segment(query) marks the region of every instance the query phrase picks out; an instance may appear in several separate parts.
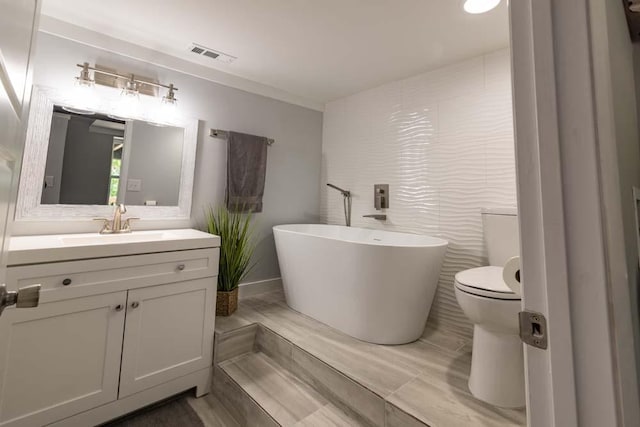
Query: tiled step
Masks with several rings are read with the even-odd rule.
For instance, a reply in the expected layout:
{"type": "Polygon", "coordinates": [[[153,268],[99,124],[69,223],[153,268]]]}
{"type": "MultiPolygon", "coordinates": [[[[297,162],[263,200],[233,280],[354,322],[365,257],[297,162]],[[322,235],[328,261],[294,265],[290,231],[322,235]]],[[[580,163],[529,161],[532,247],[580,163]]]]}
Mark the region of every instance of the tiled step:
{"type": "Polygon", "coordinates": [[[233,412],[242,425],[321,426],[358,426],[360,423],[332,404],[315,390],[261,351],[252,352],[223,361],[217,366],[216,373],[219,388],[227,388],[217,395],[242,394],[233,404],[233,412]],[[254,403],[258,407],[249,407],[254,403]]]}
{"type": "Polygon", "coordinates": [[[215,367],[213,385],[214,392],[240,424],[250,426],[300,425],[319,426],[401,426],[422,427],[427,426],[394,406],[367,388],[344,375],[338,370],[296,346],[286,339],[260,324],[250,324],[225,333],[216,333],[215,344],[215,367]]]}
{"type": "MultiPolygon", "coordinates": [[[[260,352],[333,405],[363,425],[379,427],[446,427],[462,425],[471,425],[503,427],[521,427],[527,424],[525,411],[497,408],[475,399],[468,390],[467,384],[471,361],[469,341],[447,331],[427,328],[422,340],[399,346],[382,346],[359,341],[288,308],[284,302],[274,302],[270,299],[245,299],[235,316],[216,318],[215,360],[217,364],[249,352],[260,352]]],[[[274,419],[256,404],[243,407],[237,402],[236,407],[255,418],[244,425],[274,425],[274,419]],[[261,414],[269,419],[270,424],[255,417],[261,414]]],[[[214,386],[227,383],[242,390],[221,368],[217,368],[218,380],[214,379],[214,386]]],[[[307,418],[310,425],[332,425],[307,418]]]]}

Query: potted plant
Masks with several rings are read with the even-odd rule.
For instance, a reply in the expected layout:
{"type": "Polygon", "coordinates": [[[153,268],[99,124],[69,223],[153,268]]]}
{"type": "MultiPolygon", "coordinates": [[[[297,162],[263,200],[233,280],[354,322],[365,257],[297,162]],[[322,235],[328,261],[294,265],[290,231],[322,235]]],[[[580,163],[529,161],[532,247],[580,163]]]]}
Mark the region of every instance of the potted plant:
{"type": "Polygon", "coordinates": [[[256,246],[251,225],[251,213],[247,214],[230,212],[226,207],[220,207],[216,209],[210,207],[205,211],[208,232],[219,236],[221,240],[220,251],[219,270],[217,282],[217,292],[216,315],[228,316],[237,310],[238,296],[238,286],[241,281],[248,274],[255,264],[251,264],[251,259],[256,246]]]}

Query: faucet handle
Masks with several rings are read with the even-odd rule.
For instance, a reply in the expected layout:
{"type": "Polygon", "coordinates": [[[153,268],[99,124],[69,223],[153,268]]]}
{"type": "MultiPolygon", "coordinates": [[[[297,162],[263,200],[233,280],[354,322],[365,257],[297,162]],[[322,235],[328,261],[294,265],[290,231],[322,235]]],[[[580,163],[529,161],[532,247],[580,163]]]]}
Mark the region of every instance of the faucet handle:
{"type": "Polygon", "coordinates": [[[100,232],[101,233],[103,233],[111,231],[111,223],[109,219],[105,218],[94,218],[93,221],[102,221],[103,223],[103,227],[100,232]]]}
{"type": "Polygon", "coordinates": [[[130,217],[125,220],[125,221],[123,229],[126,230],[131,230],[131,221],[135,220],[139,220],[142,218],[136,217],[130,217]]]}

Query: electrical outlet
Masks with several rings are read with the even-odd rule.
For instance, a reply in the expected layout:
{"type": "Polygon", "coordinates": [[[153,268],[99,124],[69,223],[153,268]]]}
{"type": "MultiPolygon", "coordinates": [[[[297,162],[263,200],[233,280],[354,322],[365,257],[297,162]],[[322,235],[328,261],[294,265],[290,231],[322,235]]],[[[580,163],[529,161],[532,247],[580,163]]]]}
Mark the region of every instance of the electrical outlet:
{"type": "Polygon", "coordinates": [[[142,185],[142,181],[139,179],[128,179],[127,182],[127,191],[134,192],[140,192],[141,190],[142,185]]]}

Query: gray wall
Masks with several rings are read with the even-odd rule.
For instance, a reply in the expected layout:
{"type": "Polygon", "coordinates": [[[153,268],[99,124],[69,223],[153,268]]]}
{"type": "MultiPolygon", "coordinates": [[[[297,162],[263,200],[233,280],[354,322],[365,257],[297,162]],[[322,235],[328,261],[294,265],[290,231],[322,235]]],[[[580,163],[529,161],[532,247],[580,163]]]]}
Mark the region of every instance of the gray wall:
{"type": "MultiPolygon", "coordinates": [[[[210,204],[220,204],[224,199],[226,164],[226,144],[224,140],[210,138],[207,131],[211,128],[239,131],[274,138],[277,142],[269,148],[263,212],[255,215],[260,243],[255,255],[259,262],[246,281],[254,281],[278,277],[279,273],[271,228],[274,224],[319,222],[319,186],[322,134],[322,113],[221,85],[47,34],[39,33],[34,80],[35,84],[69,90],[79,69],[74,64],[85,61],[155,78],[161,81],[174,83],[179,89],[178,104],[182,114],[200,119],[191,223],[158,221],[137,223],[139,228],[168,228],[186,226],[200,227],[203,221],[203,208],[210,204]]],[[[14,234],[51,234],[61,232],[88,232],[97,230],[96,224],[89,221],[16,224],[14,234]]]]}
{"type": "Polygon", "coordinates": [[[50,140],[47,155],[47,159],[45,171],[45,176],[49,176],[53,177],[53,187],[43,188],[41,204],[59,204],[64,152],[67,132],[67,128],[70,117],[71,116],[59,113],[54,113],[52,121],[50,140]]]}
{"type": "Polygon", "coordinates": [[[60,204],[76,204],[103,205],[107,203],[109,189],[111,160],[113,145],[113,135],[92,132],[88,129],[94,121],[95,117],[82,117],[72,116],[68,123],[60,188],[60,204]]]}
{"type": "Polygon", "coordinates": [[[158,206],[178,206],[182,160],[182,148],[184,140],[184,132],[183,128],[154,126],[140,121],[134,121],[131,127],[131,135],[126,138],[127,143],[131,141],[129,150],[125,151],[122,168],[126,167],[126,171],[121,171],[124,182],[120,188],[124,190],[122,198],[125,204],[134,205],[144,205],[146,200],[155,200],[158,206]],[[127,179],[136,179],[141,180],[141,191],[127,191],[127,179]]]}

